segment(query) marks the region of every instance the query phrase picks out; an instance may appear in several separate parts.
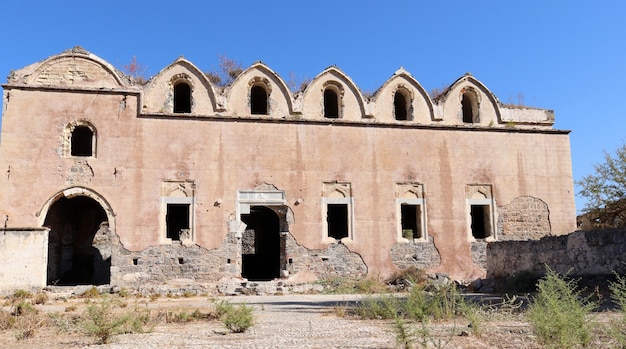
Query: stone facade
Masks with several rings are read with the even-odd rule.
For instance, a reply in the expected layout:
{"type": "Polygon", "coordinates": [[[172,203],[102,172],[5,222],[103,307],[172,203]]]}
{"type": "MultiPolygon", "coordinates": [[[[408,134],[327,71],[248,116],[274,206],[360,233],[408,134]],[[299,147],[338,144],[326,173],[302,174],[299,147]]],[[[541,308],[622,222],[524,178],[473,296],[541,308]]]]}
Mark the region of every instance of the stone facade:
{"type": "Polygon", "coordinates": [[[141,85],[83,48],[75,48],[13,72],[4,85],[0,168],[7,173],[0,180],[0,215],[8,217],[7,227],[50,227],[46,283],[117,283],[129,286],[175,279],[209,281],[224,277],[241,277],[253,280],[371,276],[384,277],[411,265],[465,280],[485,275],[483,249],[472,246],[505,239],[533,239],[548,235],[565,235],[576,228],[568,131],[555,130],[553,111],[503,105],[480,81],[466,73],[434,100],[406,70],[397,70],[371,97],[365,98],[355,83],[337,67],[325,68],[303,91],[291,92],[281,77],[260,61],[247,68],[228,86],[214,86],[195,65],[181,57],[141,85]]]}

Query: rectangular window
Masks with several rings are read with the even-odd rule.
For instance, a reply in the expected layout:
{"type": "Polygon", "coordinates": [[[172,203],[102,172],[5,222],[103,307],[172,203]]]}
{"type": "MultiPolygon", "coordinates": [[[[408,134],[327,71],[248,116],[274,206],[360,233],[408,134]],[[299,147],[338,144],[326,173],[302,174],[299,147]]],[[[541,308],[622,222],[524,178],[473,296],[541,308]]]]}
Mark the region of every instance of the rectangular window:
{"type": "Polygon", "coordinates": [[[167,238],[168,238],[174,241],[179,241],[187,237],[190,229],[190,204],[167,204],[166,222],[167,238]]]}
{"type": "Polygon", "coordinates": [[[329,243],[340,241],[353,240],[353,217],[354,211],[351,184],[339,182],[324,183],[322,198],[322,211],[323,241],[329,243]]]}
{"type": "Polygon", "coordinates": [[[403,203],[400,205],[401,211],[401,225],[402,237],[406,239],[422,239],[422,219],[421,206],[414,204],[403,203]]]}
{"type": "Polygon", "coordinates": [[[159,219],[160,223],[160,234],[159,241],[163,244],[167,244],[173,241],[179,241],[183,243],[191,243],[195,240],[194,231],[195,184],[191,181],[163,181],[161,185],[161,211],[159,219]]]}
{"type": "Polygon", "coordinates": [[[337,240],[348,237],[348,204],[327,204],[327,218],[328,236],[337,240]]]}
{"type": "Polygon", "coordinates": [[[491,184],[474,184],[466,186],[466,199],[468,219],[468,237],[469,241],[482,240],[486,240],[491,241],[496,240],[496,233],[494,229],[495,225],[495,215],[494,211],[495,203],[491,184]]]}
{"type": "Polygon", "coordinates": [[[492,235],[490,221],[491,223],[490,205],[470,205],[471,224],[471,228],[472,236],[476,239],[486,239],[492,235]]]}

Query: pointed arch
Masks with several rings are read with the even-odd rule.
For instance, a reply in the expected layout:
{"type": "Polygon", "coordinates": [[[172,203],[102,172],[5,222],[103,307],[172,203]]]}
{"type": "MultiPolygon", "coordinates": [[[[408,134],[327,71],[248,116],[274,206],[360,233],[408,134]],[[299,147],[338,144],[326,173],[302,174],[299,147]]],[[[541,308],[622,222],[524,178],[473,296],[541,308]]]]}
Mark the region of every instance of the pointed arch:
{"type": "Polygon", "coordinates": [[[206,115],[215,113],[218,109],[217,98],[214,88],[202,71],[190,62],[182,57],[180,57],[171,64],[163,69],[152,78],[145,87],[142,97],[142,112],[147,114],[160,113],[170,114],[175,113],[182,113],[201,114],[206,115]],[[182,104],[178,105],[177,97],[183,97],[182,104]],[[177,91],[177,87],[182,90],[177,91]]]}
{"type": "Polygon", "coordinates": [[[324,95],[327,88],[332,88],[338,99],[338,109],[339,118],[349,120],[359,120],[366,116],[365,101],[360,91],[353,81],[337,67],[331,66],[314,78],[304,91],[302,100],[303,100],[302,112],[305,117],[320,118],[324,118],[324,95]]]}
{"type": "Polygon", "coordinates": [[[282,117],[293,114],[293,97],[288,87],[283,79],[275,72],[262,62],[258,61],[253,64],[236,77],[228,89],[228,98],[227,109],[230,115],[269,115],[273,117],[282,117]],[[262,102],[258,96],[253,96],[253,90],[260,93],[262,88],[267,95],[267,109],[264,114],[259,108],[255,108],[253,112],[253,104],[262,102]]]}
{"type": "Polygon", "coordinates": [[[433,102],[428,93],[410,73],[403,68],[399,68],[374,94],[372,100],[374,117],[378,120],[383,121],[393,121],[398,119],[395,110],[396,94],[399,90],[405,99],[407,104],[408,120],[399,120],[420,123],[429,123],[434,120],[434,109],[433,102]]]}
{"type": "Polygon", "coordinates": [[[485,126],[502,123],[501,115],[498,101],[494,94],[481,82],[468,73],[455,81],[442,95],[437,102],[443,107],[441,112],[443,119],[446,124],[466,124],[470,123],[485,126]],[[466,110],[464,115],[463,109],[465,106],[466,110]]]}

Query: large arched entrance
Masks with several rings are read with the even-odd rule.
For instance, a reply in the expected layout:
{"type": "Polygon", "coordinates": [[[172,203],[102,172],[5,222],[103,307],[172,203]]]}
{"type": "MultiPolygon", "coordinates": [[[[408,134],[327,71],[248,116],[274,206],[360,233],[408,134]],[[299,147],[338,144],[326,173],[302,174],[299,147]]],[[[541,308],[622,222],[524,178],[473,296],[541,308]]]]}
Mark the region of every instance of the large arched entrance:
{"type": "Polygon", "coordinates": [[[242,276],[252,281],[258,281],[271,280],[280,277],[280,257],[281,253],[279,216],[271,209],[264,206],[251,206],[249,214],[241,214],[241,220],[248,226],[242,236],[242,276]]]}
{"type": "Polygon", "coordinates": [[[87,196],[78,195],[71,197],[61,196],[50,206],[45,217],[44,226],[49,227],[47,283],[61,285],[96,284],[94,285],[110,283],[110,274],[111,256],[103,254],[96,244],[100,238],[94,239],[95,235],[108,237],[108,220],[106,212],[97,201],[87,196]]]}

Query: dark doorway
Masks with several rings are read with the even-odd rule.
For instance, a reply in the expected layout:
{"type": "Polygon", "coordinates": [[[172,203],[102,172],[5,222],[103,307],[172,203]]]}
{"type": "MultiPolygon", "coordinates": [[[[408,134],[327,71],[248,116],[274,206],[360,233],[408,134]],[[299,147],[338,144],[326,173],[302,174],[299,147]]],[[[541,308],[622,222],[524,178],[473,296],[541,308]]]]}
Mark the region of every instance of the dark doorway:
{"type": "Polygon", "coordinates": [[[189,212],[190,206],[189,204],[167,204],[166,222],[167,232],[167,238],[171,239],[176,241],[181,240],[181,231],[185,229],[190,229],[190,216],[189,212]]]}
{"type": "Polygon", "coordinates": [[[490,205],[471,205],[470,209],[471,219],[471,228],[472,234],[475,239],[483,239],[487,238],[491,236],[490,219],[490,205]]]}
{"type": "Polygon", "coordinates": [[[327,222],[328,236],[337,240],[348,237],[349,236],[348,229],[348,204],[327,204],[327,222]]]}
{"type": "Polygon", "coordinates": [[[273,210],[263,206],[254,206],[250,208],[250,214],[242,215],[241,219],[248,226],[242,237],[242,276],[252,281],[265,281],[280,278],[280,231],[279,218],[273,210]]]}
{"type": "Polygon", "coordinates": [[[339,118],[339,102],[337,93],[331,89],[329,88],[324,90],[324,118],[339,118]]]}
{"type": "Polygon", "coordinates": [[[110,254],[104,257],[101,252],[94,244],[94,237],[97,233],[108,232],[107,216],[103,208],[94,200],[85,196],[80,196],[71,198],[61,197],[49,209],[43,225],[49,227],[47,284],[69,285],[90,284],[108,284],[110,280],[110,254]]]}

